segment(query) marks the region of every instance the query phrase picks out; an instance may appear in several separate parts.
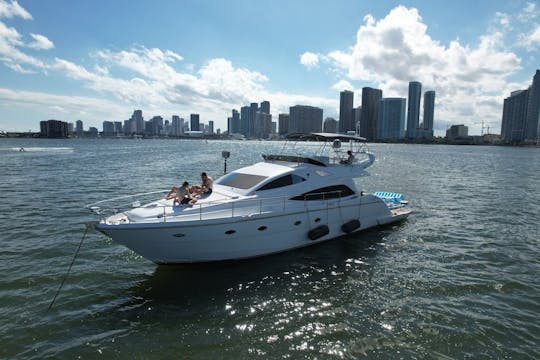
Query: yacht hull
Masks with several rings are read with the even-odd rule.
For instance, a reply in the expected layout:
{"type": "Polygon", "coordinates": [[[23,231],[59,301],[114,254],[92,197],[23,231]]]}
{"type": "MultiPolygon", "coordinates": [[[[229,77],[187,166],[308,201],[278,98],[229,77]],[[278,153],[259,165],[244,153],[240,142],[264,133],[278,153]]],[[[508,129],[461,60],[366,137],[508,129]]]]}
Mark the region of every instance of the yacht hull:
{"type": "Polygon", "coordinates": [[[283,213],[264,213],[233,217],[191,221],[175,221],[156,223],[112,224],[101,223],[96,226],[98,230],[142,256],[158,264],[170,264],[221,261],[257,257],[281,252],[322,242],[353,232],[364,230],[378,225],[387,224],[402,220],[408,216],[411,210],[403,210],[398,214],[390,210],[383,201],[374,196],[368,195],[347,202],[325,203],[324,207],[300,210],[283,213]],[[345,224],[354,224],[357,219],[360,225],[353,229],[345,224]]]}

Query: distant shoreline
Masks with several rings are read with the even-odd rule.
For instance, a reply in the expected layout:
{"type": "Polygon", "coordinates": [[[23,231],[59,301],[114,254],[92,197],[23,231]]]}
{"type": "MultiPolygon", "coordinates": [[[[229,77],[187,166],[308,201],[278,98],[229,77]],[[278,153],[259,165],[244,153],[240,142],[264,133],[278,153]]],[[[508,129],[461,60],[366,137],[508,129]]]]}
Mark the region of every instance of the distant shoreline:
{"type": "MultiPolygon", "coordinates": [[[[204,135],[200,137],[186,136],[157,136],[139,137],[135,138],[126,136],[87,136],[79,137],[73,136],[57,138],[52,138],[42,137],[39,132],[8,132],[0,136],[0,139],[8,138],[35,139],[91,139],[114,140],[124,139],[145,140],[152,139],[175,140],[225,140],[248,141],[280,141],[285,140],[280,138],[268,139],[254,139],[239,140],[230,138],[226,135],[204,135]]],[[[485,141],[481,136],[469,136],[471,137],[450,140],[445,138],[439,137],[431,139],[402,140],[396,141],[381,141],[379,140],[369,141],[369,143],[404,144],[439,145],[471,145],[494,146],[506,146],[529,147],[540,147],[540,144],[524,143],[514,143],[492,142],[485,141]]]]}

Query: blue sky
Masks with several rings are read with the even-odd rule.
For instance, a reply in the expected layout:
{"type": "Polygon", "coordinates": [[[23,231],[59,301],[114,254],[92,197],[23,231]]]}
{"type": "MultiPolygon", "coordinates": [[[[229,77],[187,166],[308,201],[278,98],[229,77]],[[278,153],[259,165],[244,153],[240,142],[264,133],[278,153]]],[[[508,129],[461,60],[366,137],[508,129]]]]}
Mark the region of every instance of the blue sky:
{"type": "Polygon", "coordinates": [[[499,133],[503,99],[512,91],[527,87],[540,63],[540,3],[531,1],[339,1],[141,1],[137,0],[93,1],[72,0],[24,1],[0,0],[0,129],[10,131],[37,131],[41,120],[56,119],[73,122],[81,118],[86,126],[102,127],[103,120],[121,121],[129,118],[134,109],[142,109],[146,120],[158,114],[169,120],[173,114],[188,118],[190,113],[200,113],[202,123],[214,120],[217,127],[224,128],[231,110],[252,102],[270,101],[274,116],[297,104],[313,105],[324,108],[324,116],[338,117],[340,90],[355,90],[355,106],[359,106],[362,86],[381,87],[384,97],[406,97],[408,81],[422,81],[423,91],[436,90],[435,128],[439,136],[449,124],[466,124],[473,134],[480,134],[482,121],[492,132],[499,133]]]}

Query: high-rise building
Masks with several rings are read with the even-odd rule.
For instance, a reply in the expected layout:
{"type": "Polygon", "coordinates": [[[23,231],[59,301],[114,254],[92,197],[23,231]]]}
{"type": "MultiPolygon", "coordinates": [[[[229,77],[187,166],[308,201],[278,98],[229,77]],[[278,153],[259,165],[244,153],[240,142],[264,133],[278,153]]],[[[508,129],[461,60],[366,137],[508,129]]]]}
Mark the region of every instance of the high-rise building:
{"type": "Polygon", "coordinates": [[[241,126],[240,113],[235,109],[232,110],[232,115],[228,130],[229,133],[241,133],[241,126]]]}
{"type": "Polygon", "coordinates": [[[353,124],[353,120],[352,115],[354,100],[354,92],[346,90],[341,92],[340,93],[340,102],[339,125],[339,132],[344,133],[351,130],[355,129],[356,124],[353,124]]]}
{"type": "Polygon", "coordinates": [[[328,117],[324,120],[323,125],[323,132],[333,133],[337,133],[338,129],[338,121],[331,117],[328,117]]]}
{"type": "Polygon", "coordinates": [[[83,135],[83,122],[81,120],[77,120],[76,123],[76,133],[77,137],[82,137],[83,135]]]}
{"type": "Polygon", "coordinates": [[[536,70],[533,80],[532,84],[529,88],[529,95],[527,111],[527,116],[525,126],[524,141],[533,141],[537,142],[540,137],[540,70],[536,70]]]}
{"type": "Polygon", "coordinates": [[[132,132],[134,132],[138,134],[143,134],[145,130],[145,126],[144,119],[142,114],[142,110],[135,110],[131,118],[131,123],[132,121],[131,128],[132,132]]]}
{"type": "Polygon", "coordinates": [[[114,127],[114,123],[111,121],[103,121],[103,127],[102,136],[107,137],[111,137],[115,135],[114,127]]]}
{"type": "Polygon", "coordinates": [[[68,138],[68,129],[67,122],[62,121],[58,120],[54,120],[50,120],[42,121],[40,123],[40,136],[50,138],[68,138]]]}
{"type": "Polygon", "coordinates": [[[416,131],[419,127],[420,107],[421,97],[422,83],[415,81],[411,81],[413,82],[409,82],[408,99],[407,118],[407,138],[416,138],[416,131]]]}
{"type": "Polygon", "coordinates": [[[252,120],[251,119],[251,111],[249,106],[243,106],[242,108],[241,106],[240,117],[241,115],[240,120],[241,125],[239,133],[240,133],[245,136],[248,136],[249,132],[250,124],[252,120]]]}
{"type": "Polygon", "coordinates": [[[178,115],[174,115],[172,116],[171,127],[171,135],[174,136],[179,136],[183,135],[184,119],[179,117],[178,115]]]}
{"type": "Polygon", "coordinates": [[[270,114],[270,102],[268,101],[262,101],[260,105],[260,110],[261,112],[266,114],[270,114]]]}
{"type": "Polygon", "coordinates": [[[424,106],[423,125],[423,129],[429,131],[433,131],[434,123],[434,117],[435,95],[435,91],[426,91],[424,94],[424,106]]]}
{"type": "Polygon", "coordinates": [[[289,114],[283,114],[283,113],[278,115],[278,119],[279,135],[284,135],[288,133],[289,131],[289,114]]]}
{"type": "Polygon", "coordinates": [[[250,121],[248,125],[249,125],[248,132],[247,136],[251,137],[255,135],[255,128],[256,114],[259,109],[258,103],[251,103],[250,106],[250,121]]]}
{"type": "Polygon", "coordinates": [[[396,140],[404,138],[406,109],[406,98],[382,98],[379,103],[379,111],[378,115],[379,117],[377,127],[377,139],[384,140],[396,140]]]}
{"type": "Polygon", "coordinates": [[[208,133],[210,134],[214,134],[214,122],[213,120],[209,120],[208,125],[208,133]]]}
{"type": "Polygon", "coordinates": [[[254,123],[254,132],[253,136],[254,136],[260,139],[267,139],[269,136],[272,130],[271,126],[272,122],[272,118],[271,114],[265,113],[261,111],[257,111],[254,123]]]}
{"type": "Polygon", "coordinates": [[[320,132],[322,128],[323,109],[311,106],[301,105],[297,105],[289,108],[289,133],[299,133],[320,132]]]}
{"type": "Polygon", "coordinates": [[[115,135],[118,135],[123,133],[123,128],[122,130],[123,125],[121,121],[115,121],[114,124],[114,129],[115,135]]]}
{"type": "Polygon", "coordinates": [[[515,143],[523,142],[534,143],[540,143],[540,70],[536,70],[533,80],[532,85],[525,90],[519,90],[512,92],[510,96],[504,100],[503,112],[501,128],[501,137],[503,141],[515,143]]]}
{"type": "Polygon", "coordinates": [[[190,117],[190,130],[193,131],[200,131],[200,125],[199,118],[199,114],[191,114],[190,117]]]}
{"type": "Polygon", "coordinates": [[[362,90],[362,106],[361,115],[360,132],[360,136],[364,137],[368,140],[372,140],[376,138],[377,130],[376,132],[378,118],[379,102],[382,97],[382,90],[368,87],[364,87],[362,90]]]}
{"type": "Polygon", "coordinates": [[[464,139],[468,137],[468,127],[462,124],[458,125],[452,125],[446,132],[446,138],[450,140],[460,139],[464,139]]]}
{"type": "Polygon", "coordinates": [[[359,131],[359,127],[361,123],[362,107],[360,106],[356,108],[354,108],[352,109],[352,113],[353,129],[350,131],[355,131],[357,134],[359,131]]]}
{"type": "Polygon", "coordinates": [[[501,137],[503,141],[510,142],[521,142],[525,140],[525,128],[527,117],[527,112],[529,96],[529,90],[518,90],[511,93],[511,96],[504,100],[501,130],[501,137]]]}

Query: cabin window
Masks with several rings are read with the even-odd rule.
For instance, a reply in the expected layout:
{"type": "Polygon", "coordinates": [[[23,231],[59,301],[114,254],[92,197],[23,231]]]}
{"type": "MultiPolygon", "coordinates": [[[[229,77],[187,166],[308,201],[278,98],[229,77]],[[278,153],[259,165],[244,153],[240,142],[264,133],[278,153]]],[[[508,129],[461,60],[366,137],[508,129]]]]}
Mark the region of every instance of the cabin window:
{"type": "Polygon", "coordinates": [[[268,190],[277,188],[287,186],[298,183],[304,181],[305,181],[305,179],[295,174],[288,174],[272,181],[266,184],[257,190],[258,191],[268,190]]]}
{"type": "Polygon", "coordinates": [[[256,175],[240,173],[236,172],[232,172],[232,173],[225,175],[216,182],[221,185],[228,186],[240,189],[247,189],[251,188],[264,180],[268,177],[264,176],[256,175]]]}
{"type": "Polygon", "coordinates": [[[349,196],[354,194],[354,191],[348,187],[344,185],[335,185],[337,186],[332,186],[316,189],[295,197],[291,198],[291,200],[324,200],[344,197],[349,196]]]}

